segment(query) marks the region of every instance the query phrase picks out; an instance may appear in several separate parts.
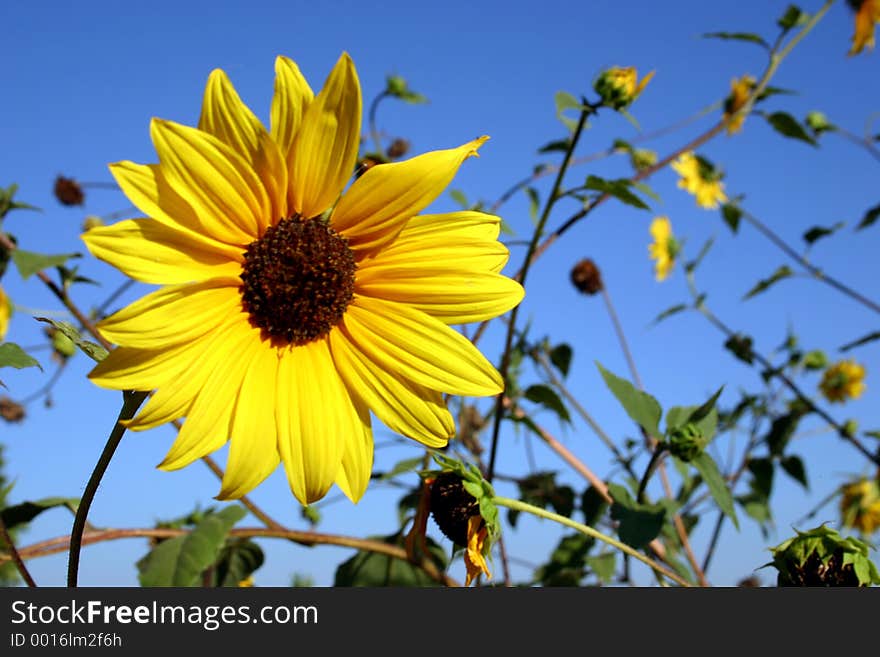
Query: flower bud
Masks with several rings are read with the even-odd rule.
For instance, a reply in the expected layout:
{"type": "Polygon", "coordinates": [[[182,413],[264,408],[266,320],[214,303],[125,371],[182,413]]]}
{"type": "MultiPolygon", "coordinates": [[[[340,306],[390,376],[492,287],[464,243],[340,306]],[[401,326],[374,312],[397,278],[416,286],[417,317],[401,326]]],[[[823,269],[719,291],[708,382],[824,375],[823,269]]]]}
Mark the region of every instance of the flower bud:
{"type": "Polygon", "coordinates": [[[601,98],[603,104],[616,110],[622,110],[629,106],[640,94],[654,74],[653,70],[640,81],[637,80],[637,70],[633,67],[611,67],[601,73],[594,83],[594,89],[601,98]]]}
{"type": "Polygon", "coordinates": [[[700,428],[695,423],[688,423],[683,426],[675,429],[671,432],[667,443],[667,447],[672,454],[684,462],[689,462],[696,458],[703,453],[707,443],[700,428]]]}
{"type": "Polygon", "coordinates": [[[94,215],[88,215],[84,220],[81,228],[83,232],[87,232],[94,228],[101,227],[105,225],[101,217],[94,215]]]}

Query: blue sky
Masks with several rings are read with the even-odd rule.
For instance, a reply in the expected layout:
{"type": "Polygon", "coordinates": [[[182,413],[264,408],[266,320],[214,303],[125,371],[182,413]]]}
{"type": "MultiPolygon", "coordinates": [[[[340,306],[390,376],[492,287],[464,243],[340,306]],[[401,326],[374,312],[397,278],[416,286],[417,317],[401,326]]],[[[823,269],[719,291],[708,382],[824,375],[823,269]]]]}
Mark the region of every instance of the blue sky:
{"type": "MultiPolygon", "coordinates": [[[[553,108],[555,92],[588,93],[599,70],[612,65],[631,65],[657,74],[631,111],[647,133],[671,124],[726,96],[732,77],[763,72],[764,52],[752,45],[701,39],[706,31],[758,32],[770,41],[787,2],[710,3],[685,0],[661,4],[641,1],[432,3],[166,2],[146,3],[13,3],[4,11],[8,28],[0,45],[4,101],[0,106],[0,185],[20,184],[20,199],[44,208],[44,213],[14,213],[5,224],[25,249],[50,253],[85,251],[78,235],[85,214],[105,215],[128,207],[123,195],[112,190],[90,189],[85,208],[62,208],[50,194],[57,173],[88,181],[111,181],[105,165],[118,160],[156,161],[147,130],[152,116],[195,124],[206,78],[213,68],[223,68],[257,116],[267,119],[276,54],[295,59],[315,89],[344,50],[356,61],[366,103],[383,88],[386,74],[400,74],[431,100],[427,105],[382,104],[378,121],[384,132],[409,138],[415,153],[458,145],[484,133],[492,136],[477,159],[468,160],[451,187],[491,202],[539,162],[554,162],[536,148],[565,134],[553,108]]],[[[520,318],[531,318],[534,333],[575,347],[571,388],[610,434],[632,435],[632,426],[602,384],[593,360],[626,377],[626,365],[600,300],[580,296],[568,285],[568,271],[582,256],[597,259],[620,315],[646,386],[665,406],[698,403],[725,383],[725,402],[733,401],[739,387],[756,388],[759,376],[722,351],[723,337],[696,315],[682,315],[652,328],[657,313],[688,298],[680,266],[664,284],[655,283],[647,251],[649,221],[657,213],[669,216],[690,257],[708,237],[717,241],[698,274],[713,310],[730,324],[751,334],[763,354],[780,344],[792,325],[805,347],[829,350],[877,328],[876,315],[816,282],[797,277],[746,303],[740,297],[787,260],[748,226],[733,238],[715,212],[699,210],[667,169],[648,181],[661,198],[648,213],[610,202],[568,233],[533,268],[520,318]]],[[[777,136],[761,118],[752,116],[739,136],[716,138],[700,152],[727,170],[727,191],[794,245],[809,226],[848,222],[842,233],[813,247],[813,262],[877,300],[877,227],[857,234],[851,228],[876,201],[878,163],[857,146],[830,135],[819,149],[777,136]]],[[[118,394],[98,389],[83,379],[91,364],[78,354],[54,391],[52,409],[32,404],[25,424],[0,428],[16,501],[57,495],[79,496],[118,410],[118,394]]],[[[783,65],[771,84],[799,92],[770,99],[765,107],[801,117],[817,108],[851,132],[861,133],[870,114],[879,110],[878,53],[846,58],[853,27],[847,4],[840,1],[783,65]]],[[[199,462],[172,475],[154,470],[174,437],[170,427],[127,436],[104,481],[89,519],[98,526],[142,527],[211,503],[219,484],[199,462]]],[[[782,477],[774,498],[778,531],[765,540],[749,520],[740,533],[726,530],[709,576],[714,582],[731,585],[768,560],[765,548],[787,538],[791,524],[850,475],[869,472],[864,458],[830,434],[812,433],[796,440],[796,450],[812,467],[809,494],[782,477]]],[[[360,535],[387,534],[395,530],[397,490],[376,485],[357,508],[331,492],[320,530],[360,535]]],[[[267,564],[256,576],[257,584],[286,585],[294,572],[311,574],[318,584],[332,584],[333,570],[350,552],[332,547],[308,549],[266,540],[267,564]]],[[[96,585],[135,585],[134,562],[147,548],[139,539],[89,547],[84,553],[81,582],[96,585]]],[[[880,353],[875,343],[853,353],[869,370],[865,397],[833,412],[836,418],[858,417],[866,428],[880,427],[877,399],[880,353]]],[[[550,416],[539,417],[562,441],[600,475],[611,473],[611,455],[582,425],[558,427],[550,416]]],[[[561,533],[544,521],[523,521],[508,538],[511,553],[530,563],[540,563],[561,533]]],[[[251,496],[284,524],[305,527],[281,472],[277,472],[251,496]]],[[[606,149],[615,138],[634,139],[639,133],[624,118],[605,112],[585,135],[578,155],[606,149]]],[[[99,302],[123,280],[115,270],[86,256],[80,271],[102,282],[101,289],[75,288],[75,298],[84,308],[99,302]]],[[[1,282],[19,305],[41,311],[58,305],[36,279],[22,280],[11,270],[1,282]]],[[[47,372],[4,370],[2,377],[17,398],[39,388],[53,369],[45,351],[36,353],[47,372]]],[[[503,435],[499,472],[527,473],[527,438],[509,431],[503,435]]],[[[55,510],[38,519],[23,539],[28,543],[69,532],[69,518],[55,510]]],[[[718,113],[645,145],[665,155],[710,126],[718,113]]],[[[628,175],[624,157],[578,167],[568,180],[628,175]]],[[[62,585],[67,558],[59,556],[32,561],[33,574],[41,584],[62,585]]],[[[419,454],[413,443],[389,447],[387,431],[377,429],[377,467],[419,454]]],[[[528,203],[523,195],[506,204],[500,213],[523,240],[529,235],[528,203]]],[[[38,343],[40,329],[24,309],[14,317],[7,339],[27,345],[38,343]]],[[[541,445],[530,442],[539,469],[558,469],[563,482],[584,485],[541,445]]],[[[497,363],[500,332],[496,330],[480,346],[497,363]]],[[[551,229],[569,215],[572,206],[563,206],[550,220],[551,229]]],[[[525,250],[513,245],[510,272],[520,265],[525,250]]],[[[456,208],[447,194],[432,206],[437,212],[456,208]]],[[[697,547],[706,543],[708,518],[694,535],[697,547]]],[[[513,564],[517,578],[528,578],[530,567],[513,564]]],[[[838,520],[833,507],[813,522],[838,520]]],[[[147,289],[141,286],[122,300],[131,301],[147,289]]],[[[813,0],[802,7],[814,12],[821,4],[813,0]]],[[[815,392],[816,375],[803,386],[815,392]]],[[[499,494],[515,494],[502,483],[499,494]]]]}

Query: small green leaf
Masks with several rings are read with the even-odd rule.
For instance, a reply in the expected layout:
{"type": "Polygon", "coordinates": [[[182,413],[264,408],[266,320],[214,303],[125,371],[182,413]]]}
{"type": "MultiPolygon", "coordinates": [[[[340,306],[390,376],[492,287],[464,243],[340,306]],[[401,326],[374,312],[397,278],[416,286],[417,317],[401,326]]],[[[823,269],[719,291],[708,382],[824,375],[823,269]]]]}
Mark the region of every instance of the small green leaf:
{"type": "Polygon", "coordinates": [[[601,581],[607,583],[611,581],[614,576],[616,565],[616,553],[612,552],[607,552],[601,555],[586,557],[586,564],[597,577],[601,581]]]}
{"type": "Polygon", "coordinates": [[[553,389],[546,385],[540,384],[536,384],[528,387],[524,394],[525,398],[535,403],[539,404],[552,411],[563,421],[567,422],[571,422],[570,413],[559,396],[553,389]]]}
{"type": "Polygon", "coordinates": [[[42,322],[50,324],[68,338],[87,355],[97,362],[101,362],[109,353],[104,347],[100,345],[87,340],[83,339],[76,328],[67,322],[59,321],[44,317],[35,317],[36,320],[42,322]]]}
{"type": "Polygon", "coordinates": [[[466,195],[460,189],[454,189],[449,192],[450,197],[463,209],[467,209],[470,207],[466,195]]]}
{"type": "Polygon", "coordinates": [[[76,498],[49,497],[34,501],[28,501],[3,508],[0,512],[3,522],[7,529],[11,529],[29,522],[44,511],[62,506],[68,508],[72,513],[76,512],[80,500],[76,498]]]}
{"type": "Polygon", "coordinates": [[[839,222],[829,227],[815,226],[806,231],[803,235],[803,238],[809,246],[818,240],[831,235],[838,230],[845,226],[845,222],[839,222]]]}
{"type": "Polygon", "coordinates": [[[666,509],[663,505],[637,504],[625,488],[616,484],[608,484],[608,488],[614,503],[611,508],[611,518],[620,522],[617,529],[620,540],[636,549],[642,548],[659,535],[665,519],[666,509]]]}
{"type": "Polygon", "coordinates": [[[769,46],[763,38],[758,35],[752,33],[738,32],[715,32],[711,33],[706,33],[701,36],[704,38],[712,38],[726,40],[735,40],[754,43],[763,47],[764,48],[769,50],[769,46]]]}
{"type": "Polygon", "coordinates": [[[22,279],[26,279],[40,271],[52,267],[56,267],[64,264],[68,259],[81,257],[81,254],[77,253],[56,255],[46,255],[27,251],[20,249],[16,249],[12,254],[12,259],[16,266],[22,279]]]}
{"type": "Polygon", "coordinates": [[[650,210],[650,207],[629,189],[633,183],[626,179],[607,180],[593,175],[589,175],[584,186],[587,190],[594,190],[614,197],[626,204],[641,209],[650,210]]]}
{"type": "Polygon", "coordinates": [[[529,199],[529,215],[533,225],[537,225],[540,202],[539,194],[537,189],[533,187],[527,187],[525,191],[529,199]]]}
{"type": "Polygon", "coordinates": [[[856,227],[856,230],[860,230],[868,227],[875,223],[880,216],[880,203],[867,211],[860,222],[856,227]]]}
{"type": "Polygon", "coordinates": [[[635,388],[630,382],[618,377],[605,369],[600,363],[596,363],[606,385],[621,404],[631,419],[637,423],[650,435],[655,436],[659,434],[659,423],[662,413],[661,407],[657,400],[649,394],[635,388]]]}
{"type": "Polygon", "coordinates": [[[738,519],[737,519],[732,496],[729,488],[716,463],[708,453],[704,452],[691,461],[704,480],[713,498],[721,511],[731,518],[736,528],[739,529],[738,519]]]}
{"type": "Polygon", "coordinates": [[[567,92],[563,91],[558,91],[554,97],[557,118],[572,132],[577,125],[574,120],[564,115],[567,110],[573,110],[582,111],[584,107],[574,96],[567,92]]]}
{"type": "Polygon", "coordinates": [[[761,280],[750,290],[744,295],[743,300],[746,300],[764,292],[779,281],[792,276],[793,272],[788,266],[784,265],[778,268],[770,277],[761,280]]]}
{"type": "Polygon", "coordinates": [[[809,488],[806,471],[803,461],[797,455],[790,455],[780,460],[780,464],[783,470],[791,477],[801,484],[805,489],[809,490],[809,488]]]}
{"type": "Polygon", "coordinates": [[[721,210],[722,218],[735,235],[738,231],[739,224],[742,216],[742,210],[737,206],[730,203],[726,203],[721,206],[721,210]]]}
{"type": "Polygon", "coordinates": [[[839,348],[842,353],[851,349],[874,341],[880,339],[880,331],[875,331],[845,345],[839,348]]]}
{"type": "Polygon", "coordinates": [[[776,112],[765,116],[768,122],[777,132],[786,137],[803,141],[817,147],[819,145],[814,138],[810,136],[800,123],[791,115],[784,112],[776,112]]]}
{"type": "Polygon", "coordinates": [[[688,309],[688,304],[677,304],[663,311],[653,320],[652,324],[657,324],[669,317],[684,311],[688,309]]]}
{"type": "Polygon", "coordinates": [[[40,363],[28,354],[18,345],[14,343],[7,342],[0,344],[0,367],[12,367],[18,369],[22,369],[28,367],[37,367],[42,370],[40,363]]]}
{"type": "Polygon", "coordinates": [[[423,456],[416,457],[400,460],[387,472],[382,473],[378,475],[378,479],[385,480],[391,479],[401,474],[415,471],[421,468],[424,458],[423,456]]]}
{"type": "Polygon", "coordinates": [[[539,148],[538,153],[542,154],[552,152],[567,152],[571,145],[571,139],[567,138],[558,140],[552,141],[539,148]]]}
{"type": "Polygon", "coordinates": [[[568,375],[571,362],[573,355],[573,349],[567,344],[563,343],[554,347],[550,352],[549,357],[551,362],[560,372],[564,379],[568,375]]]}
{"type": "Polygon", "coordinates": [[[789,5],[784,13],[777,21],[778,26],[785,32],[804,24],[809,20],[810,16],[795,5],[789,5]]]}

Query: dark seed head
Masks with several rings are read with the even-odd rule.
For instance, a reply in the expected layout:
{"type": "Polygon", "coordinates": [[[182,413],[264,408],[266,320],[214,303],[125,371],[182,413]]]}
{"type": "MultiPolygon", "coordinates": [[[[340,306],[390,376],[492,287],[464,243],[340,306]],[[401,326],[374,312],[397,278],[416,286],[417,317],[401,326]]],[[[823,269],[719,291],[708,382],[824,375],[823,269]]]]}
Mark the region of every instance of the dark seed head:
{"type": "Polygon", "coordinates": [[[777,578],[777,586],[782,587],[796,586],[805,587],[857,587],[861,585],[852,564],[843,564],[844,553],[838,548],[825,563],[815,551],[802,563],[790,563],[787,569],[780,571],[777,578]]]}
{"type": "Polygon", "coordinates": [[[467,546],[468,522],[469,518],[480,513],[478,501],[463,487],[461,477],[453,472],[442,472],[431,485],[431,513],[436,523],[445,536],[460,546],[467,546]]]}
{"type": "Polygon", "coordinates": [[[305,219],[295,216],[270,227],[262,237],[249,245],[246,251],[240,290],[245,308],[250,314],[252,324],[262,329],[267,337],[283,344],[302,345],[326,335],[340,320],[353,297],[356,264],[346,239],[320,219],[305,219]]]}
{"type": "Polygon", "coordinates": [[[590,259],[583,259],[575,265],[570,274],[572,283],[577,289],[583,293],[590,295],[594,295],[603,289],[603,282],[601,277],[601,273],[595,262],[590,259]]]}
{"type": "Polygon", "coordinates": [[[75,206],[82,205],[84,201],[84,193],[82,187],[75,180],[61,176],[58,176],[55,181],[54,188],[54,193],[58,201],[62,204],[68,206],[75,206]]]}

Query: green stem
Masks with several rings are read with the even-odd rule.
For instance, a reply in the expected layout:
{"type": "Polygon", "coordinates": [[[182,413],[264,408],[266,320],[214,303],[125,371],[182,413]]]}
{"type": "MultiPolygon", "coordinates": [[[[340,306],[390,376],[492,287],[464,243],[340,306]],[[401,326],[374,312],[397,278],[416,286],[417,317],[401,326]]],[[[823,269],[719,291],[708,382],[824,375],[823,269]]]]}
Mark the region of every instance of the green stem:
{"type": "Polygon", "coordinates": [[[653,453],[640,482],[637,495],[637,501],[640,503],[644,502],[644,497],[646,488],[649,481],[654,472],[661,462],[661,457],[665,452],[665,448],[662,444],[658,444],[653,453]]]}
{"type": "Polygon", "coordinates": [[[377,127],[376,118],[377,110],[380,102],[389,95],[387,91],[383,91],[374,98],[371,104],[368,114],[368,118],[371,136],[373,140],[375,149],[377,154],[384,156],[384,149],[382,148],[381,141],[377,127]]]}
{"type": "Polygon", "coordinates": [[[86,526],[89,509],[105,472],[126,430],[125,426],[121,422],[132,418],[149,393],[134,391],[125,391],[123,395],[123,405],[102,453],[88,481],[76,513],[70,539],[67,587],[77,587],[77,582],[83,532],[86,526]]]}
{"type": "Polygon", "coordinates": [[[497,505],[527,513],[565,525],[595,539],[602,541],[650,567],[653,571],[666,577],[684,587],[688,587],[692,585],[676,574],[629,546],[587,525],[582,524],[563,516],[517,500],[495,496],[492,501],[497,505]]]}

